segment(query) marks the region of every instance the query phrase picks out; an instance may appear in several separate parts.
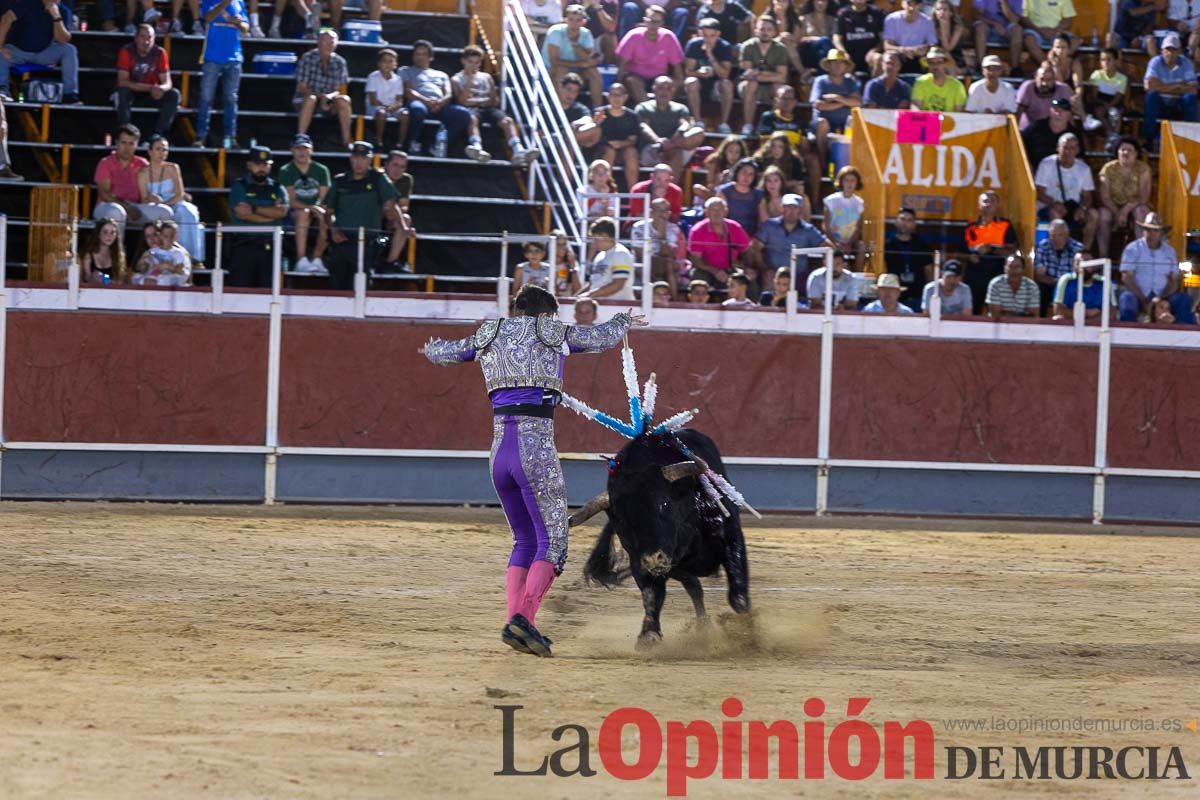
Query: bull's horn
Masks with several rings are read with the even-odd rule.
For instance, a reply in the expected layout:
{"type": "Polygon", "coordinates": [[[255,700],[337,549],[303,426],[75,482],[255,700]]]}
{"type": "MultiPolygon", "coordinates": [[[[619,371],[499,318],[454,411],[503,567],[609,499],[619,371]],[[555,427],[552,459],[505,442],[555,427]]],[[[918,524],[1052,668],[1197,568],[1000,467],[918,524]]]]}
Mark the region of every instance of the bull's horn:
{"type": "Polygon", "coordinates": [[[586,521],[601,511],[607,511],[610,506],[610,500],[607,492],[603,492],[587,502],[580,510],[571,515],[568,520],[569,527],[574,527],[579,525],[586,521]]]}
{"type": "Polygon", "coordinates": [[[670,482],[674,482],[685,477],[694,477],[698,476],[704,472],[704,468],[694,460],[691,460],[664,466],[661,469],[663,476],[670,482]]]}

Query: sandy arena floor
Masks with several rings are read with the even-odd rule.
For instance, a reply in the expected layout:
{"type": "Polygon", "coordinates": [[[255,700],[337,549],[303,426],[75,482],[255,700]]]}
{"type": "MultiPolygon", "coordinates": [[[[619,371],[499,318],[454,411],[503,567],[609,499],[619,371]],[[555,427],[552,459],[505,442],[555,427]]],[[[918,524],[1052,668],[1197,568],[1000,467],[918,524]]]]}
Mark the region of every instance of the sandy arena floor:
{"type": "MultiPolygon", "coordinates": [[[[641,604],[633,587],[611,592],[583,586],[579,570],[598,528],[577,532],[567,573],[554,589],[538,623],[557,641],[551,661],[518,655],[499,644],[507,534],[498,511],[461,509],[356,509],[4,503],[0,507],[0,796],[7,798],[287,798],[533,798],[666,797],[665,766],[642,782],[618,782],[602,768],[595,744],[604,716],[621,705],[643,706],[660,719],[724,721],[719,704],[731,694],[745,703],[744,719],[804,721],[803,700],[825,699],[827,731],[844,719],[847,697],[871,697],[864,720],[928,720],[937,736],[936,781],[866,781],[692,780],[689,797],[820,797],[1197,796],[1200,734],[1190,731],[1070,733],[951,732],[945,719],[1027,717],[1194,720],[1200,713],[1200,540],[1186,531],[1103,530],[1064,525],[774,518],[747,526],[757,624],[751,638],[720,623],[706,636],[689,630],[690,604],[676,583],[669,590],[665,615],[668,640],[653,656],[634,653],[641,604]],[[945,780],[945,746],[956,745],[1180,745],[1193,779],[1163,781],[945,780]],[[549,732],[566,722],[590,731],[592,777],[503,777],[500,704],[518,704],[516,761],[525,770],[559,747],[549,732]]],[[[728,612],[720,580],[707,582],[710,613],[728,612]]]]}

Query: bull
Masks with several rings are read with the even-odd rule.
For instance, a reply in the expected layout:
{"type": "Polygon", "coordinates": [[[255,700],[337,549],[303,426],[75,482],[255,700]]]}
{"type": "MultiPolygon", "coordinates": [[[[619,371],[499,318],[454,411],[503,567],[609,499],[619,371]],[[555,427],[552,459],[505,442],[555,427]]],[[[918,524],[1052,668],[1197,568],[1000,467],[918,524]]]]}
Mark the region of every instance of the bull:
{"type": "Polygon", "coordinates": [[[611,462],[606,492],[595,497],[569,519],[574,527],[603,509],[609,517],[584,567],[585,580],[611,588],[631,576],[640,590],[645,611],[637,646],[644,647],[662,640],[660,618],[668,578],[680,581],[692,602],[699,622],[707,621],[701,578],[711,576],[724,566],[728,585],[728,603],[739,615],[750,612],[748,560],[737,506],[708,496],[698,479],[707,467],[728,478],[718,448],[708,436],[689,428],[674,434],[643,434],[629,442],[611,462]],[[612,545],[615,536],[628,556],[628,567],[622,567],[612,545]]]}

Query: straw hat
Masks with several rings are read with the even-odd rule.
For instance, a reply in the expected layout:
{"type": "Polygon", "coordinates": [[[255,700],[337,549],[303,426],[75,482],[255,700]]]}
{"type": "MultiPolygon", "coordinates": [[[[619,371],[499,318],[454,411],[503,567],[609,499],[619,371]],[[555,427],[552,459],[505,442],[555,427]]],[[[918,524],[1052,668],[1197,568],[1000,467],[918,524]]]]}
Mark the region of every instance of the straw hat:
{"type": "Polygon", "coordinates": [[[899,277],[893,273],[882,273],[877,280],[877,288],[888,288],[902,290],[902,286],[899,277]]]}
{"type": "Polygon", "coordinates": [[[847,54],[840,50],[832,47],[828,52],[826,57],[821,61],[819,65],[822,70],[829,71],[828,65],[835,62],[851,63],[847,54]]]}
{"type": "Polygon", "coordinates": [[[1169,230],[1171,226],[1162,224],[1160,216],[1154,212],[1150,212],[1145,216],[1144,220],[1135,220],[1135,224],[1143,229],[1163,231],[1169,230]]]}

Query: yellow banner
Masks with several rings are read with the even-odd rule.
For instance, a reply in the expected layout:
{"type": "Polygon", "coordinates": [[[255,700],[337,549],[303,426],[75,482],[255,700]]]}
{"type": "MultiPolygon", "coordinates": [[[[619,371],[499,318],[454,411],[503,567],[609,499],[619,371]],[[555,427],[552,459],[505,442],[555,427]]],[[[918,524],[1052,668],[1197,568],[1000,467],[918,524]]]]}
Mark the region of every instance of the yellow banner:
{"type": "Polygon", "coordinates": [[[984,190],[997,190],[1003,196],[1012,179],[1005,162],[1008,151],[1009,129],[1005,115],[954,113],[941,114],[939,135],[923,139],[930,144],[913,143],[915,129],[898,116],[904,112],[879,109],[863,109],[862,118],[880,164],[886,191],[886,215],[892,217],[902,206],[913,207],[921,218],[970,219],[977,215],[979,193],[984,190]]]}

